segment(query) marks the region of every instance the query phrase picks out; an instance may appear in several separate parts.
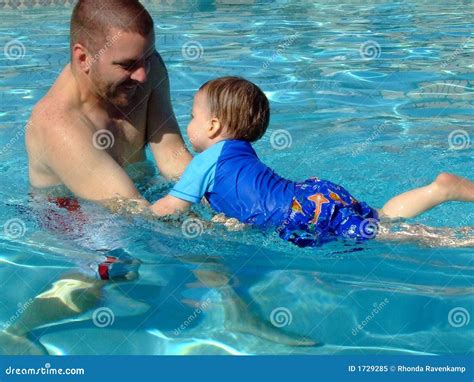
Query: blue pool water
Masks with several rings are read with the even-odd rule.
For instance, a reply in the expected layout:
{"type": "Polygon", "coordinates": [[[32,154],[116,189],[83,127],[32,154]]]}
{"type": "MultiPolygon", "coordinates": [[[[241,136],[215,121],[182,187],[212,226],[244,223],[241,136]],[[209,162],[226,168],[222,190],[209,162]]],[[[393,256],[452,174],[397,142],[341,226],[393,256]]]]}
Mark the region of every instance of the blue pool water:
{"type": "MultiPolygon", "coordinates": [[[[27,160],[22,132],[34,104],[43,96],[68,60],[68,22],[71,6],[48,5],[29,9],[0,8],[0,123],[0,290],[0,329],[19,320],[37,295],[49,289],[61,276],[76,272],[78,262],[86,264],[103,248],[119,248],[141,261],[138,280],[104,285],[98,303],[83,313],[36,328],[29,338],[57,354],[473,354],[473,248],[433,248],[373,241],[360,245],[336,242],[317,249],[300,249],[277,240],[272,235],[248,229],[236,233],[219,226],[203,229],[197,237],[184,236],[181,225],[113,215],[94,204],[83,202],[83,220],[70,222],[70,229],[59,236],[39,227],[38,211],[29,198],[27,160]],[[299,347],[276,343],[249,333],[250,322],[237,315],[236,301],[241,301],[258,318],[284,330],[309,337],[323,345],[315,347],[299,347]]],[[[257,83],[267,93],[272,106],[271,126],[265,137],[255,145],[260,158],[282,175],[299,181],[314,175],[343,185],[356,197],[378,207],[395,194],[431,182],[440,171],[449,171],[473,179],[473,65],[472,2],[373,2],[367,5],[341,2],[281,1],[235,2],[145,2],[156,23],[157,48],[168,66],[174,109],[184,133],[195,90],[205,81],[219,75],[242,75],[257,83]]],[[[452,202],[434,209],[412,221],[428,225],[457,227],[474,225],[474,205],[452,202]]],[[[156,175],[136,183],[149,200],[155,200],[171,186],[156,175]]],[[[65,214],[51,205],[48,214],[65,214]]]]}

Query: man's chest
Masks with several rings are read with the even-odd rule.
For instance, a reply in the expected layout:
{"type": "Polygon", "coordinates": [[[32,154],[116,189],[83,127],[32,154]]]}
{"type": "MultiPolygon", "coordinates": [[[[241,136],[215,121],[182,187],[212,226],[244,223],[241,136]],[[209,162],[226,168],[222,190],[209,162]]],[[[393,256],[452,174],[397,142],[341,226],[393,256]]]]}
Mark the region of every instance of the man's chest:
{"type": "Polygon", "coordinates": [[[144,160],[145,158],[144,149],[147,137],[147,128],[146,107],[141,107],[136,109],[123,118],[118,118],[107,120],[105,131],[103,132],[105,140],[108,142],[106,149],[109,154],[122,166],[132,163],[144,160]]]}

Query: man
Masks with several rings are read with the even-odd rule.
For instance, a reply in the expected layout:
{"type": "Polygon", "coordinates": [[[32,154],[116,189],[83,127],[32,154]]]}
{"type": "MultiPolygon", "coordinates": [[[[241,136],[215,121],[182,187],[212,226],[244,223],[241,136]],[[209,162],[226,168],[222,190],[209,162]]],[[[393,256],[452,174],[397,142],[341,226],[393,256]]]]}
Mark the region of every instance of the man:
{"type": "Polygon", "coordinates": [[[26,136],[29,164],[30,184],[38,189],[63,184],[76,195],[85,199],[99,201],[115,198],[138,199],[147,206],[124,169],[128,164],[145,160],[144,145],[149,144],[161,174],[168,178],[178,178],[192,158],[182,140],[170,100],[169,82],[166,68],[154,45],[155,40],[152,17],[138,1],[98,0],[80,0],[74,9],[71,20],[71,61],[64,69],[50,90],[37,104],[33,110],[26,136]]]}

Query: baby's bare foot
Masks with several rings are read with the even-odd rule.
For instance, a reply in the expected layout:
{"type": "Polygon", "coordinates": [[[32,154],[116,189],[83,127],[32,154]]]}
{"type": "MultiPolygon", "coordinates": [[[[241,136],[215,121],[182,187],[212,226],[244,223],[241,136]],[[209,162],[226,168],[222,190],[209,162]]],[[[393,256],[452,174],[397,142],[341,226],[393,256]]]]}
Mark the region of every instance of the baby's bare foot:
{"type": "Polygon", "coordinates": [[[474,183],[468,179],[452,174],[443,172],[438,175],[434,183],[443,191],[445,192],[448,200],[467,201],[474,201],[474,183]]]}

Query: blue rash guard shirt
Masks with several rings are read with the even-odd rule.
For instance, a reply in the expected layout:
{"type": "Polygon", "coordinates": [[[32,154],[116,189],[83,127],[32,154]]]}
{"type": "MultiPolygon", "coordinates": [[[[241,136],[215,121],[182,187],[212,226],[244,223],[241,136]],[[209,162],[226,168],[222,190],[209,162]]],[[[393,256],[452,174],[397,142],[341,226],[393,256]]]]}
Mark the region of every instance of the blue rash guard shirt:
{"type": "Polygon", "coordinates": [[[250,143],[242,140],[224,140],[215,144],[196,156],[188,166],[179,182],[173,188],[170,194],[175,197],[193,203],[198,203],[204,195],[214,210],[223,213],[228,217],[233,217],[244,223],[256,225],[262,227],[279,226],[285,218],[290,207],[295,190],[295,183],[281,177],[261,162],[250,143]]]}

